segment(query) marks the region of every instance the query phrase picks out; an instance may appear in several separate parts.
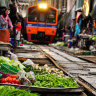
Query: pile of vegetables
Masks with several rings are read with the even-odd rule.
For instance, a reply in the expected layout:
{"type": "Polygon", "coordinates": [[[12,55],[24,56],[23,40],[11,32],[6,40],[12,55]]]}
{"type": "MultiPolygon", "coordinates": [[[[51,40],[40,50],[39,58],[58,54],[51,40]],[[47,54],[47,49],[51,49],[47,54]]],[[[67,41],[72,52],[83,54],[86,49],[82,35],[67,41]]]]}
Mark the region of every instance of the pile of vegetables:
{"type": "Polygon", "coordinates": [[[5,63],[3,64],[7,64],[14,67],[19,70],[23,70],[25,68],[20,61],[18,61],[10,60],[9,58],[1,56],[0,59],[0,64],[5,63]]]}
{"type": "Polygon", "coordinates": [[[24,43],[27,44],[33,44],[33,43],[26,40],[24,40],[24,43]]]}
{"type": "Polygon", "coordinates": [[[94,35],[90,37],[89,40],[96,40],[96,35],[94,35]]]}
{"type": "Polygon", "coordinates": [[[73,78],[68,78],[60,77],[56,75],[52,74],[44,74],[42,75],[38,74],[34,77],[36,78],[36,81],[33,85],[33,86],[40,87],[55,88],[68,88],[77,87],[79,86],[75,83],[73,78]],[[54,79],[54,80],[53,81],[53,79],[54,79]]]}
{"type": "Polygon", "coordinates": [[[34,68],[30,65],[24,65],[25,67],[24,71],[25,70],[27,72],[34,71],[34,73],[38,73],[37,72],[36,70],[40,70],[40,73],[42,71],[46,71],[46,72],[55,74],[60,76],[64,76],[62,77],[66,76],[62,73],[64,72],[56,68],[53,68],[49,67],[46,63],[44,66],[40,66],[37,64],[35,64],[34,68]],[[35,71],[33,70],[36,69],[35,71]]]}
{"type": "Polygon", "coordinates": [[[39,94],[35,93],[30,93],[30,91],[23,90],[19,89],[15,89],[14,87],[8,86],[0,86],[0,96],[41,96],[39,94]]]}
{"type": "Polygon", "coordinates": [[[78,50],[80,51],[76,51],[75,54],[78,55],[91,55],[91,52],[90,51],[82,50],[78,50]]]}
{"type": "Polygon", "coordinates": [[[64,46],[64,42],[59,42],[58,40],[58,42],[50,44],[48,45],[53,46],[64,46]]]}
{"type": "Polygon", "coordinates": [[[78,84],[77,86],[76,81],[75,83],[73,78],[65,78],[61,76],[56,74],[50,73],[47,71],[42,69],[41,71],[41,66],[39,70],[39,68],[37,69],[30,67],[32,68],[28,67],[31,65],[26,65],[26,66],[25,70],[28,71],[30,70],[34,72],[36,81],[31,85],[34,86],[39,87],[54,88],[67,88],[78,87],[78,84]],[[53,79],[54,77],[54,81],[53,79]]]}
{"type": "MultiPolygon", "coordinates": [[[[73,78],[63,78],[66,76],[62,73],[64,72],[56,68],[51,68],[47,65],[41,66],[35,64],[35,65],[33,68],[32,65],[23,64],[18,61],[14,61],[9,59],[9,58],[4,57],[0,57],[0,64],[4,63],[14,67],[18,69],[19,70],[18,75],[10,75],[5,78],[2,78],[0,81],[0,83],[13,84],[20,84],[39,87],[55,88],[67,88],[78,87],[77,83],[75,82],[73,78]]],[[[18,95],[21,96],[26,96],[24,95],[18,95]]],[[[28,96],[30,95],[25,95],[28,96]]],[[[7,96],[6,94],[5,96],[7,96]]]]}
{"type": "Polygon", "coordinates": [[[16,84],[19,85],[20,83],[20,81],[18,79],[18,75],[11,75],[5,78],[2,78],[0,81],[0,83],[12,84],[16,84]]]}

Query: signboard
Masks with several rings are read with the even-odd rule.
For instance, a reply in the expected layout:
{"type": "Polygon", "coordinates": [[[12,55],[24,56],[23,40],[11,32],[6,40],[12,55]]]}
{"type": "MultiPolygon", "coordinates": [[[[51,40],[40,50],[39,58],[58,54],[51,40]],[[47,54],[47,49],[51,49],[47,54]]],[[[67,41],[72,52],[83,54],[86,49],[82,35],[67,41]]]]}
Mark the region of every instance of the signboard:
{"type": "Polygon", "coordinates": [[[84,1],[83,5],[82,10],[84,17],[87,17],[89,15],[90,9],[90,0],[84,0],[84,1]]]}

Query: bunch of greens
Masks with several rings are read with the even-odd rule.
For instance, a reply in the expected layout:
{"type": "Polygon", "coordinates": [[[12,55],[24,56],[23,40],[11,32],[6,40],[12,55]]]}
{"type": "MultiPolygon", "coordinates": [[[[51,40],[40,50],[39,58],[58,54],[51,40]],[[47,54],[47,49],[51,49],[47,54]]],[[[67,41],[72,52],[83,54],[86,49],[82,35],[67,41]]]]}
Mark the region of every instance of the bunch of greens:
{"type": "Polygon", "coordinates": [[[25,66],[24,70],[26,71],[24,72],[29,72],[34,70],[35,69],[31,66],[33,65],[29,65],[23,64],[25,66]]]}
{"type": "Polygon", "coordinates": [[[33,86],[41,87],[54,88],[67,88],[78,87],[78,85],[76,83],[76,81],[75,83],[73,78],[68,78],[60,77],[56,75],[52,74],[42,74],[44,75],[40,74],[42,75],[38,74],[35,76],[36,81],[33,86]]]}
{"type": "Polygon", "coordinates": [[[52,73],[57,75],[65,77],[63,76],[66,76],[62,73],[64,72],[56,68],[52,68],[47,65],[47,64],[43,66],[38,66],[40,65],[36,64],[35,65],[33,68],[32,65],[28,65],[24,64],[25,68],[23,69],[27,72],[28,72],[32,71],[37,74],[38,73],[43,74],[40,72],[42,72],[46,73],[44,72],[48,73],[52,73]]]}
{"type": "Polygon", "coordinates": [[[41,70],[41,71],[34,68],[30,65],[23,65],[27,67],[24,69],[24,70],[28,72],[31,71],[33,71],[34,72],[36,81],[32,86],[40,87],[55,88],[67,88],[78,87],[77,83],[73,81],[75,80],[72,78],[66,78],[50,73],[46,72],[48,71],[41,70]]]}
{"type": "Polygon", "coordinates": [[[22,70],[26,67],[22,65],[20,61],[18,61],[10,60],[9,58],[1,56],[0,59],[0,64],[3,64],[1,63],[6,64],[7,64],[16,68],[19,70],[22,70]]]}
{"type": "Polygon", "coordinates": [[[0,96],[41,96],[39,94],[35,93],[30,93],[30,91],[23,90],[19,89],[15,89],[14,87],[8,86],[0,86],[0,96]]]}
{"type": "Polygon", "coordinates": [[[0,59],[0,65],[1,63],[8,64],[9,64],[10,60],[9,58],[1,56],[0,59]]]}
{"type": "Polygon", "coordinates": [[[90,37],[89,40],[96,40],[96,35],[94,35],[90,37]]]}
{"type": "Polygon", "coordinates": [[[42,71],[38,70],[37,70],[30,65],[22,64],[26,67],[24,68],[25,72],[28,72],[33,71],[35,75],[38,74],[38,75],[41,74],[47,74],[48,72],[41,70],[42,71]]]}

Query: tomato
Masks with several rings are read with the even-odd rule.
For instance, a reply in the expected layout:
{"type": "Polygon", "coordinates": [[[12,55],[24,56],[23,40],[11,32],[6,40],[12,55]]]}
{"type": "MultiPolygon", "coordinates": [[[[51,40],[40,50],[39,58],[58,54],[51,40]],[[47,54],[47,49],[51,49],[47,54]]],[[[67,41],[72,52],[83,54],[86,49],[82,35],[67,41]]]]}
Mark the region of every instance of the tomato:
{"type": "Polygon", "coordinates": [[[19,84],[19,80],[15,80],[15,83],[19,84]]]}
{"type": "Polygon", "coordinates": [[[14,84],[14,82],[10,83],[13,84],[14,84]]]}
{"type": "Polygon", "coordinates": [[[8,84],[12,84],[10,83],[8,82],[8,84]]]}
{"type": "Polygon", "coordinates": [[[6,77],[6,79],[5,77],[6,81],[8,81],[10,77],[6,77]]]}
{"type": "Polygon", "coordinates": [[[13,79],[12,81],[12,78],[9,78],[7,81],[11,83],[12,83],[13,79]]]}
{"type": "Polygon", "coordinates": [[[19,75],[10,75],[11,78],[15,78],[19,75]]]}
{"type": "Polygon", "coordinates": [[[13,84],[17,85],[19,84],[15,83],[13,84]]]}
{"type": "Polygon", "coordinates": [[[7,84],[9,84],[9,82],[4,82],[7,84]]]}
{"type": "Polygon", "coordinates": [[[12,78],[12,81],[15,82],[16,82],[16,78],[12,78]]]}
{"type": "Polygon", "coordinates": [[[2,78],[0,82],[3,83],[7,82],[6,81],[6,79],[2,78]]]}

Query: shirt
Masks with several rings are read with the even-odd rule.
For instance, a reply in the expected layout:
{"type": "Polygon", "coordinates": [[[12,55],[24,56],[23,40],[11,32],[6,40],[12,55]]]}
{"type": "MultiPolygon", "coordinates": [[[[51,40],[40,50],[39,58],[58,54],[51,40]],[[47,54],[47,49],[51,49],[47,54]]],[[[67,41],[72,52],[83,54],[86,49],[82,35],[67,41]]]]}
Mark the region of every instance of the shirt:
{"type": "Polygon", "coordinates": [[[16,27],[16,30],[19,31],[20,31],[22,27],[19,23],[16,27]]]}
{"type": "Polygon", "coordinates": [[[4,15],[0,15],[0,28],[3,29],[8,30],[8,26],[13,27],[13,26],[10,19],[8,15],[5,17],[2,16],[4,15]]]}

